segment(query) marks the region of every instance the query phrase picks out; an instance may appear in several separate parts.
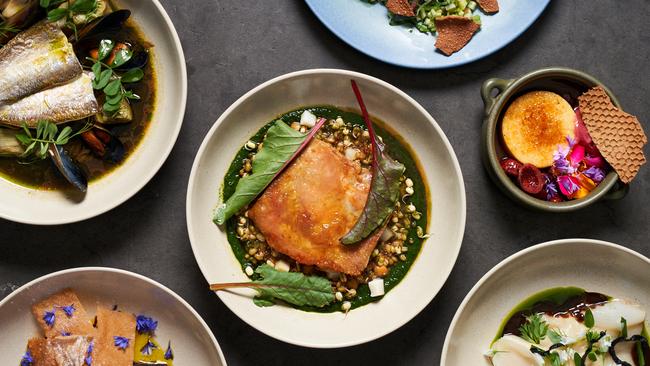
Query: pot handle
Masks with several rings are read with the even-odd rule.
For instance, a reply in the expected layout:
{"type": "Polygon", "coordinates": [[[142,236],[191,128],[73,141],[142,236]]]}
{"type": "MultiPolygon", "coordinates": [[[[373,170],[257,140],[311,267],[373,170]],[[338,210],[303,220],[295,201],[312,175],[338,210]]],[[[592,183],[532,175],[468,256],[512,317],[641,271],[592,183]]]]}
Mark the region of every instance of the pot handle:
{"type": "Polygon", "coordinates": [[[483,100],[485,108],[485,114],[488,115],[491,111],[496,101],[501,93],[515,81],[515,79],[506,79],[492,78],[485,81],[482,86],[481,91],[481,96],[483,100]],[[496,89],[498,92],[496,95],[492,96],[492,91],[496,89]]]}
{"type": "Polygon", "coordinates": [[[622,183],[621,181],[617,181],[616,185],[603,197],[603,199],[608,200],[618,200],[622,199],[626,196],[629,191],[629,185],[627,184],[622,183]]]}

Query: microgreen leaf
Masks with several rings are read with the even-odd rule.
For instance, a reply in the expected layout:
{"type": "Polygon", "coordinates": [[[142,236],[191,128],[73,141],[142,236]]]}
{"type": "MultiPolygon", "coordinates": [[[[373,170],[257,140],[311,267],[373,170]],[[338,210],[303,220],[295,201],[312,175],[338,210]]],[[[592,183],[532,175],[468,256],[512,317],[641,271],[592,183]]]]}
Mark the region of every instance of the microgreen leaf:
{"type": "Polygon", "coordinates": [[[582,360],[581,356],[577,353],[574,353],[574,362],[575,366],[582,366],[582,360]]]}
{"type": "Polygon", "coordinates": [[[384,224],[387,219],[393,212],[400,193],[400,179],[404,173],[405,169],[404,165],[390,157],[386,152],[386,147],[377,137],[367,110],[356,82],[352,80],[352,86],[358,102],[370,136],[373,157],[372,164],[372,178],[370,190],[362,213],[355,225],[340,241],[344,244],[352,244],[357,243],[369,236],[376,230],[384,224]]]}
{"type": "Polygon", "coordinates": [[[300,153],[307,145],[326,120],[321,118],[313,128],[306,135],[294,130],[281,120],[276,121],[267,132],[263,147],[257,154],[252,166],[252,174],[240,179],[233,194],[221,205],[217,208],[213,221],[220,226],[229,218],[255,199],[300,153]]]}
{"type": "Polygon", "coordinates": [[[256,299],[255,304],[259,306],[269,306],[273,304],[275,300],[280,300],[298,306],[305,306],[322,307],[334,301],[335,297],[329,279],[318,276],[308,276],[298,272],[281,272],[268,265],[264,264],[256,268],[255,272],[260,278],[254,281],[246,283],[222,284],[210,285],[211,290],[215,291],[238,287],[246,287],[254,289],[259,293],[256,299]]]}
{"type": "Polygon", "coordinates": [[[94,63],[91,69],[94,75],[94,80],[99,80],[101,75],[101,63],[94,63]]]}
{"type": "Polygon", "coordinates": [[[123,65],[129,61],[132,57],[133,54],[131,50],[127,48],[120,48],[116,50],[115,54],[115,58],[110,66],[114,68],[119,67],[123,65]]]}
{"type": "Polygon", "coordinates": [[[120,92],[121,88],[121,83],[119,79],[115,79],[115,80],[110,81],[107,86],[103,89],[104,93],[108,96],[114,96],[118,94],[120,92]]]}
{"type": "Polygon", "coordinates": [[[141,69],[137,68],[128,71],[124,74],[123,74],[121,78],[123,83],[134,83],[139,81],[144,77],[144,73],[141,69]]]}
{"type": "Polygon", "coordinates": [[[101,90],[105,88],[109,82],[113,73],[112,74],[112,70],[108,69],[102,71],[99,78],[93,80],[93,88],[97,90],[101,90]]]}
{"type": "Polygon", "coordinates": [[[554,330],[549,330],[547,334],[552,343],[555,344],[561,343],[563,342],[563,338],[561,334],[558,331],[554,330]]]}
{"type": "Polygon", "coordinates": [[[595,324],[594,317],[592,312],[590,308],[587,308],[584,315],[584,323],[587,328],[593,328],[595,324]]]}
{"type": "Polygon", "coordinates": [[[48,13],[47,17],[49,22],[55,22],[67,16],[69,12],[68,9],[64,8],[57,8],[48,12],[48,13]]]}
{"type": "Polygon", "coordinates": [[[40,120],[37,124],[35,134],[32,134],[26,124],[23,124],[23,131],[26,133],[20,133],[16,135],[16,139],[24,146],[26,146],[25,151],[20,155],[24,163],[29,163],[46,158],[48,150],[51,144],[58,145],[64,145],[68,143],[70,139],[83,133],[92,128],[92,124],[87,124],[78,131],[73,133],[72,128],[68,126],[64,127],[59,134],[59,128],[52,122],[45,120],[40,120]]]}
{"type": "Polygon", "coordinates": [[[627,322],[625,318],[621,317],[620,324],[621,322],[621,335],[623,338],[627,338],[628,337],[628,333],[627,322]]]}
{"type": "Polygon", "coordinates": [[[89,13],[93,11],[97,8],[97,0],[77,0],[70,6],[69,10],[75,13],[82,14],[84,14],[89,13]]]}
{"type": "Polygon", "coordinates": [[[40,0],[40,2],[39,3],[41,7],[45,8],[49,7],[50,4],[50,0],[40,0]]]}
{"type": "Polygon", "coordinates": [[[542,318],[539,314],[535,314],[526,318],[526,322],[519,328],[519,332],[521,333],[521,337],[527,341],[534,344],[539,344],[546,337],[548,330],[548,325],[542,318]]]}
{"type": "Polygon", "coordinates": [[[100,41],[100,42],[98,50],[98,61],[102,61],[107,58],[115,46],[115,42],[109,39],[104,39],[100,41]]]}

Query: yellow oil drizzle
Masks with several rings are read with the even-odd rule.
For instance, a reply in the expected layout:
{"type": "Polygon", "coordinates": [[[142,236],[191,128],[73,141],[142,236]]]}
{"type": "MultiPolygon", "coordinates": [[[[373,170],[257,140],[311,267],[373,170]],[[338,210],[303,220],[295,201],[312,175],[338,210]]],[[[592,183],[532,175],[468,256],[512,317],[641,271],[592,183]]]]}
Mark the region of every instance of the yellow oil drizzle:
{"type": "Polygon", "coordinates": [[[134,351],[135,353],[134,362],[145,363],[152,363],[165,364],[169,366],[173,366],[173,360],[166,360],[164,356],[165,356],[165,349],[161,347],[154,337],[146,333],[142,334],[136,334],[134,351]],[[141,352],[143,348],[149,341],[155,346],[152,350],[150,355],[146,355],[141,352]]]}

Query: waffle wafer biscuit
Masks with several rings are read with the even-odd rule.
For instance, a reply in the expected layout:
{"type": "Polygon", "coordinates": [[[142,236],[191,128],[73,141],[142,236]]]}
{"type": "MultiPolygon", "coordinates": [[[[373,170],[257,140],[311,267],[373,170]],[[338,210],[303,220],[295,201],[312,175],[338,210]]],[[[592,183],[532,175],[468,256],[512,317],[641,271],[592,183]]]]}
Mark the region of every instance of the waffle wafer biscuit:
{"type": "Polygon", "coordinates": [[[478,3],[481,8],[484,12],[489,14],[498,12],[499,10],[499,5],[497,0],[477,0],[478,3]]]}
{"type": "Polygon", "coordinates": [[[471,39],[481,26],[469,18],[462,16],[446,16],[436,18],[435,22],[438,32],[438,36],[435,47],[448,56],[462,49],[471,39]]]}
{"type": "Polygon", "coordinates": [[[614,169],[618,174],[622,182],[627,184],[633,180],[640,168],[646,161],[643,151],[643,147],[647,142],[647,138],[637,118],[620,110],[614,105],[604,89],[598,86],[589,90],[578,98],[583,120],[595,144],[605,159],[614,169]]]}

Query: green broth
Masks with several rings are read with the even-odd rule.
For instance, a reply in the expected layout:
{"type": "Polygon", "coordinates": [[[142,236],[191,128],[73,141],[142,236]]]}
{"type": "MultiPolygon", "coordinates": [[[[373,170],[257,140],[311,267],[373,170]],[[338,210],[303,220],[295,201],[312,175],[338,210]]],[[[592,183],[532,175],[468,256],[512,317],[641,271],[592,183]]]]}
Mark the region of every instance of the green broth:
{"type": "MultiPolygon", "coordinates": [[[[428,226],[428,193],[426,189],[425,178],[419,167],[419,163],[409,147],[402,138],[391,132],[385,123],[373,119],[374,124],[377,134],[381,136],[388,149],[389,155],[406,166],[405,175],[413,180],[415,192],[410,198],[411,202],[418,208],[423,210],[420,220],[417,220],[417,224],[426,230],[428,226]]],[[[269,122],[256,133],[250,140],[256,142],[261,142],[266,132],[273,121],[280,119],[287,123],[300,120],[300,116],[304,110],[309,110],[317,116],[329,119],[343,118],[346,122],[365,127],[363,119],[359,114],[329,106],[315,106],[301,108],[287,113],[276,118],[269,122]]],[[[408,259],[399,262],[390,267],[390,272],[383,278],[386,294],[403,279],[419,254],[424,239],[418,238],[414,228],[410,228],[407,240],[412,239],[413,243],[408,245],[409,249],[405,254],[408,259]]],[[[233,160],[224,179],[222,190],[222,195],[225,202],[234,192],[239,179],[239,172],[243,161],[250,152],[242,147],[233,160]]],[[[242,266],[242,270],[249,264],[244,257],[245,253],[243,245],[236,235],[237,223],[233,217],[226,223],[227,237],[235,256],[242,266]]],[[[362,283],[357,290],[357,296],[350,301],[353,309],[381,299],[381,297],[371,298],[368,286],[362,283]]],[[[298,308],[305,311],[322,312],[332,312],[340,310],[341,302],[335,302],[323,308],[302,307],[298,308]]]]}

